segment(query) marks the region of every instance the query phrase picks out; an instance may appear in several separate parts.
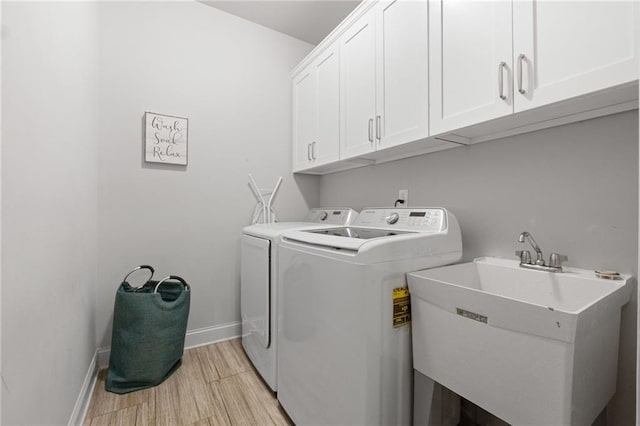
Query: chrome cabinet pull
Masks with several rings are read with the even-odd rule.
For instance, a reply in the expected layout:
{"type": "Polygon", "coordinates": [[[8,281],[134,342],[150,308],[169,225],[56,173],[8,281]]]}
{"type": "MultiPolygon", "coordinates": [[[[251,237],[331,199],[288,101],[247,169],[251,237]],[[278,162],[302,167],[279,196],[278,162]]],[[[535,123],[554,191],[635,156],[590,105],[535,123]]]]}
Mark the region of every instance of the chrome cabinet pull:
{"type": "Polygon", "coordinates": [[[376,138],[379,142],[381,139],[381,117],[382,116],[378,115],[376,117],[376,138]]]}
{"type": "Polygon", "coordinates": [[[307,148],[307,153],[308,161],[311,161],[311,155],[310,151],[311,149],[311,145],[309,142],[307,148]]]}
{"type": "Polygon", "coordinates": [[[498,88],[499,98],[503,100],[507,100],[507,96],[504,93],[504,70],[506,66],[506,62],[502,61],[499,65],[498,76],[498,88]]]}
{"type": "Polygon", "coordinates": [[[312,159],[315,160],[316,158],[315,150],[316,142],[317,141],[315,141],[311,143],[311,147],[312,159]]]}
{"type": "Polygon", "coordinates": [[[368,138],[371,143],[373,143],[373,118],[370,118],[368,121],[368,138]]]}
{"type": "Polygon", "coordinates": [[[526,92],[523,87],[523,62],[525,58],[525,54],[521,53],[518,57],[518,89],[519,93],[523,94],[523,96],[526,92]]]}

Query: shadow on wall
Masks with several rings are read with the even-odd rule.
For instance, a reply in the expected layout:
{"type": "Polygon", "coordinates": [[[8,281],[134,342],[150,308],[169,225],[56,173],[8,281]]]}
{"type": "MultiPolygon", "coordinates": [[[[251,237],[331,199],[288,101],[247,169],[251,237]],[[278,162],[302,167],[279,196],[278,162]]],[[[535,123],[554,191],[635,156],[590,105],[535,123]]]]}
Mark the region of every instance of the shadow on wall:
{"type": "MultiPolygon", "coordinates": [[[[320,176],[310,175],[293,174],[293,178],[308,208],[314,208],[321,207],[317,204],[319,204],[319,182],[320,176]]],[[[339,207],[337,206],[329,206],[332,207],[339,207]]]]}

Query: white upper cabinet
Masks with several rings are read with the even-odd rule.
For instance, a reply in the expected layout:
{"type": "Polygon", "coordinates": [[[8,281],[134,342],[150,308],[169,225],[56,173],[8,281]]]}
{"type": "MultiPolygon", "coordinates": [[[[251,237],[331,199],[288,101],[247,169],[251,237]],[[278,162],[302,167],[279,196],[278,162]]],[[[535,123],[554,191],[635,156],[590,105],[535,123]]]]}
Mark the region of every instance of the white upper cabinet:
{"type": "Polygon", "coordinates": [[[315,74],[313,67],[309,67],[297,76],[293,82],[293,130],[294,152],[294,170],[303,169],[310,166],[312,161],[311,150],[312,144],[315,140],[317,108],[315,74]]]}
{"type": "Polygon", "coordinates": [[[317,124],[315,144],[311,146],[312,157],[314,166],[322,165],[339,159],[340,140],[339,129],[340,112],[339,105],[340,100],[339,79],[339,63],[338,46],[335,44],[322,53],[314,65],[317,77],[316,85],[317,97],[317,124]]]}
{"type": "Polygon", "coordinates": [[[640,23],[640,1],[593,1],[525,0],[507,1],[429,0],[430,64],[430,134],[436,135],[529,109],[572,98],[632,81],[638,78],[638,30],[640,23]]]}
{"type": "Polygon", "coordinates": [[[514,58],[516,81],[515,112],[532,108],[621,84],[638,78],[638,45],[637,34],[640,23],[640,1],[545,1],[519,0],[513,2],[514,58]]]}
{"type": "Polygon", "coordinates": [[[380,1],[347,30],[340,39],[342,94],[341,101],[342,159],[426,138],[428,133],[428,3],[408,0],[380,1]]]}
{"type": "Polygon", "coordinates": [[[293,103],[294,171],[321,174],[471,144],[637,108],[640,53],[640,0],[364,0],[293,72],[293,103]]]}
{"type": "Polygon", "coordinates": [[[376,40],[375,33],[375,15],[374,10],[370,10],[354,23],[343,35],[340,40],[341,83],[341,157],[346,158],[369,152],[374,150],[375,131],[374,126],[376,112],[375,91],[376,87],[375,70],[375,60],[376,56],[375,47],[376,40]]]}
{"type": "Polygon", "coordinates": [[[339,61],[337,46],[329,46],[317,59],[294,78],[293,85],[293,129],[294,151],[294,170],[301,170],[339,160],[339,61]]]}
{"type": "Polygon", "coordinates": [[[512,3],[507,1],[439,0],[430,0],[429,4],[430,112],[430,134],[434,135],[513,113],[512,69],[512,3]]]}
{"type": "Polygon", "coordinates": [[[376,16],[377,55],[376,76],[376,126],[377,150],[428,137],[428,5],[426,1],[396,1],[384,1],[377,5],[376,16]]]}

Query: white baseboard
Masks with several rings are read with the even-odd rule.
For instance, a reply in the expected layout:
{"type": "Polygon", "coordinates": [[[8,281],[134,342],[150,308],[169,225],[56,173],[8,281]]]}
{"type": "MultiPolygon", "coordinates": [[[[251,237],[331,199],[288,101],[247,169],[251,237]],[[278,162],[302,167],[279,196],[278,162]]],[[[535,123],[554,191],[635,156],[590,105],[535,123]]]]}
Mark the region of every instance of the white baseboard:
{"type": "Polygon", "coordinates": [[[185,341],[185,347],[186,349],[207,345],[218,342],[229,340],[235,338],[240,337],[242,332],[241,322],[232,322],[211,327],[208,327],[187,331],[185,341]]]}
{"type": "MultiPolygon", "coordinates": [[[[196,329],[187,331],[185,341],[185,349],[187,349],[210,344],[235,338],[241,336],[241,322],[233,322],[215,326],[196,329]]],[[[108,367],[110,352],[110,347],[105,347],[97,349],[97,360],[98,370],[103,369],[108,367]]]]}
{"type": "Polygon", "coordinates": [[[77,399],[68,424],[70,426],[82,425],[84,421],[91,397],[96,383],[98,370],[97,366],[98,352],[96,351],[93,357],[81,388],[80,393],[77,399]]]}

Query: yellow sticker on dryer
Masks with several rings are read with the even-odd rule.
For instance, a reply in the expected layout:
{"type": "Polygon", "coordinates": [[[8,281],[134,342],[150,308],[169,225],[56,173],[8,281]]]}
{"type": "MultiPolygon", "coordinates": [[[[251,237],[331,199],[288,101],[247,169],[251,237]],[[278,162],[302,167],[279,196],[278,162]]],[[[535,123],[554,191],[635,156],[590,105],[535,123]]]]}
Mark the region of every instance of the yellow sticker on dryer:
{"type": "Polygon", "coordinates": [[[400,287],[398,288],[394,288],[392,297],[393,303],[393,327],[396,328],[409,324],[411,321],[411,309],[409,291],[407,287],[400,287]]]}

